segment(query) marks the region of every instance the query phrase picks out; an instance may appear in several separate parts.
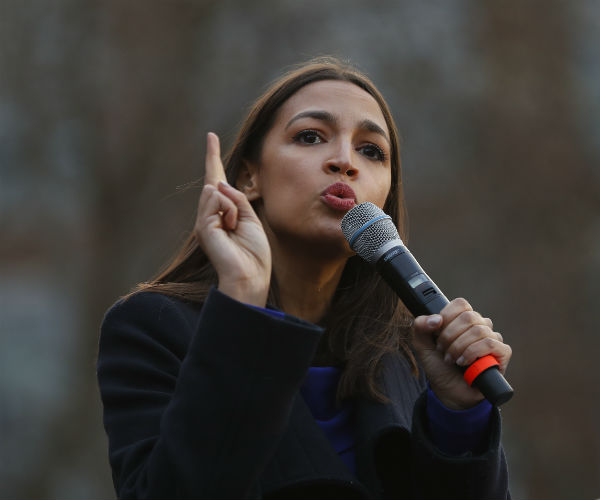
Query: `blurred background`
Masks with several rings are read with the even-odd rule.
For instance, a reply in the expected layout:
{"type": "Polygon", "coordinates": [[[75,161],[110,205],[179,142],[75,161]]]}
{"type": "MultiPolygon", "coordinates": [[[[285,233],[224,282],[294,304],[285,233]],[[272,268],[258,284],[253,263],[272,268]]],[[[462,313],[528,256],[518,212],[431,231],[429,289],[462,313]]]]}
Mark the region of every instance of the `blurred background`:
{"type": "Polygon", "coordinates": [[[390,103],[403,138],[403,164],[412,251],[448,296],[464,296],[493,321],[515,352],[507,377],[516,389],[516,397],[502,408],[513,498],[600,498],[600,410],[598,304],[600,273],[600,3],[593,0],[496,1],[254,1],[2,0],[0,8],[0,490],[1,498],[114,498],[94,369],[99,327],[105,310],[136,283],[152,276],[175,251],[192,226],[198,190],[179,189],[202,174],[205,132],[213,129],[229,145],[246,109],[272,79],[290,65],[326,53],[349,59],[370,75],[390,103]]]}

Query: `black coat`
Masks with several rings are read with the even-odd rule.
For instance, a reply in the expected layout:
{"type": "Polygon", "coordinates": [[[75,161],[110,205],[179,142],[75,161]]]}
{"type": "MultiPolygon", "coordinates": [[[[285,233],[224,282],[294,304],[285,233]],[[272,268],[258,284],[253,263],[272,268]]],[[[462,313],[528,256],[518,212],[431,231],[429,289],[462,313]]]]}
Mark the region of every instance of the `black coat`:
{"type": "Polygon", "coordinates": [[[350,473],[331,446],[298,393],[322,332],[317,326],[287,315],[283,320],[240,303],[213,289],[203,307],[154,293],[140,293],[111,307],[102,324],[98,364],[98,377],[104,408],[104,422],[109,440],[109,455],[116,492],[123,498],[508,498],[507,470],[500,442],[500,417],[494,409],[487,450],[479,456],[450,457],[435,449],[428,436],[425,412],[425,379],[413,376],[404,357],[388,356],[382,372],[382,384],[392,403],[382,404],[364,399],[354,401],[357,478],[350,473]]]}

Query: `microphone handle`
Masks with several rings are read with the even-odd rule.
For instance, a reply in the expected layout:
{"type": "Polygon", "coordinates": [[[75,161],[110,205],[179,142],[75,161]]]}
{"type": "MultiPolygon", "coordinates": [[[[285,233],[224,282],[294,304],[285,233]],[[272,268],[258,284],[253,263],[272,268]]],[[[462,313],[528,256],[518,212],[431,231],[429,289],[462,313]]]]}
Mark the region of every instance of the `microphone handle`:
{"type": "MultiPolygon", "coordinates": [[[[449,302],[437,286],[423,270],[407,248],[400,243],[388,250],[377,260],[376,268],[385,280],[398,295],[409,310],[414,316],[438,314],[449,302]]],[[[478,359],[467,368],[457,367],[464,371],[463,376],[468,384],[477,388],[495,406],[499,406],[512,398],[514,391],[499,370],[499,364],[495,357],[490,354],[478,359]]]]}

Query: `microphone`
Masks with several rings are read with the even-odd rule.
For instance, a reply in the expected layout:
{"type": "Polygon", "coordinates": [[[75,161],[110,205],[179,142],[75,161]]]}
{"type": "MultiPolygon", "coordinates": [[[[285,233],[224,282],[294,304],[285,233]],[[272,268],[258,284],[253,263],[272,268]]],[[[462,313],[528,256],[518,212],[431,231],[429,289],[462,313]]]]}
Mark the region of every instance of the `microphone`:
{"type": "MultiPolygon", "coordinates": [[[[346,213],[341,222],[342,231],[350,246],[359,256],[374,266],[378,272],[396,293],[414,316],[435,314],[440,312],[449,302],[437,286],[422,269],[414,257],[404,245],[390,216],[386,214],[374,204],[367,202],[356,206],[346,213]]],[[[498,369],[499,363],[493,355],[487,355],[478,359],[465,369],[463,376],[468,385],[478,388],[493,405],[498,406],[508,401],[512,396],[514,391],[498,369]]]]}

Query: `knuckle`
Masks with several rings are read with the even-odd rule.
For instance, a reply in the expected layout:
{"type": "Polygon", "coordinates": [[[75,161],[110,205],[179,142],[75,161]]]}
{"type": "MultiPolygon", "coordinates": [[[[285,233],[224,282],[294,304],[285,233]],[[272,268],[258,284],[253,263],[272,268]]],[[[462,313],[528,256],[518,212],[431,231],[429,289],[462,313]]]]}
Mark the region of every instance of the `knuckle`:
{"type": "Polygon", "coordinates": [[[467,300],[461,297],[457,297],[453,302],[462,309],[467,310],[472,310],[471,306],[467,300]]]}
{"type": "Polygon", "coordinates": [[[471,344],[464,349],[462,353],[465,359],[469,359],[477,357],[477,355],[476,348],[471,344]]]}
{"type": "Polygon", "coordinates": [[[203,195],[207,196],[214,192],[215,192],[216,188],[211,184],[208,184],[208,183],[204,185],[202,189],[201,196],[203,195]]]}
{"type": "Polygon", "coordinates": [[[198,202],[199,206],[206,202],[206,200],[210,198],[211,191],[210,188],[210,184],[209,186],[208,184],[203,187],[199,197],[198,202]]]}
{"type": "Polygon", "coordinates": [[[487,337],[490,335],[490,328],[484,325],[475,325],[473,328],[474,332],[478,338],[482,338],[487,337]]]}
{"type": "Polygon", "coordinates": [[[235,201],[239,204],[245,202],[247,199],[245,194],[238,190],[234,188],[232,191],[232,196],[235,201]]]}
{"type": "Polygon", "coordinates": [[[487,348],[492,349],[495,347],[496,347],[497,340],[494,339],[490,337],[486,337],[484,340],[485,345],[487,348]]]}
{"type": "Polygon", "coordinates": [[[461,320],[467,324],[469,324],[473,325],[478,323],[479,321],[479,314],[474,311],[470,310],[466,311],[461,314],[461,320]]]}

